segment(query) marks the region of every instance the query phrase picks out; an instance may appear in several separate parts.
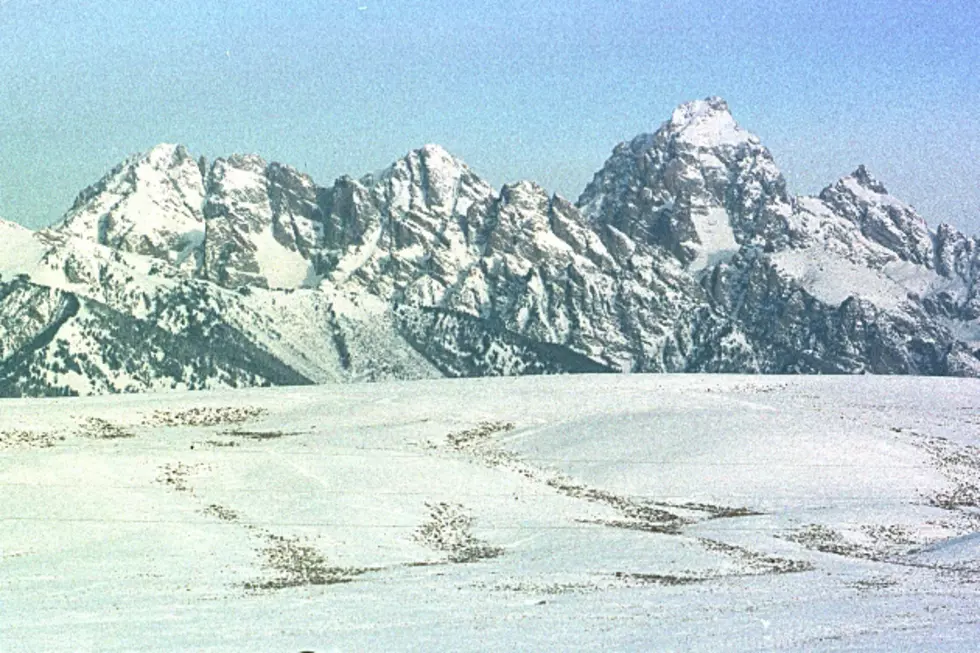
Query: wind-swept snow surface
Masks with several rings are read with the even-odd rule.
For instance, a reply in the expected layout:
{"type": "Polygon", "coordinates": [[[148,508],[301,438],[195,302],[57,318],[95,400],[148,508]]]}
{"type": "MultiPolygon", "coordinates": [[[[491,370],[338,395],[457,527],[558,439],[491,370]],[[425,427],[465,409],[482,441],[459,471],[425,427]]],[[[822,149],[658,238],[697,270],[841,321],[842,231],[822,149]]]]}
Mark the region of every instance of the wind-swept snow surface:
{"type": "Polygon", "coordinates": [[[978,536],[980,529],[980,389],[975,379],[625,375],[447,380],[55,400],[0,401],[0,651],[26,651],[639,650],[976,651],[980,643],[978,536]]]}

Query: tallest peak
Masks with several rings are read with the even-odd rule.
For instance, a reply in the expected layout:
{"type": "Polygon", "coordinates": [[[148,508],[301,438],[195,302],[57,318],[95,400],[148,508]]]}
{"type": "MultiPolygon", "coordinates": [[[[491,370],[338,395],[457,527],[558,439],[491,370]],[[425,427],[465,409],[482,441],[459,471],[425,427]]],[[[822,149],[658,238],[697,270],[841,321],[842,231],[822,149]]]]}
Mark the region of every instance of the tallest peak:
{"type": "Polygon", "coordinates": [[[674,117],[689,118],[696,116],[702,116],[722,113],[726,114],[730,114],[729,106],[725,100],[718,96],[711,96],[704,99],[690,101],[682,104],[674,111],[674,117]]]}
{"type": "Polygon", "coordinates": [[[714,119],[727,119],[734,122],[726,101],[719,96],[713,96],[700,100],[696,100],[684,103],[677,107],[673,112],[670,123],[672,127],[683,128],[693,122],[714,119]]]}
{"type": "Polygon", "coordinates": [[[754,136],[737,125],[725,100],[720,97],[714,96],[703,99],[687,102],[677,107],[674,111],[669,122],[665,123],[664,128],[682,140],[695,145],[706,147],[725,144],[734,145],[745,142],[758,142],[754,136]]]}

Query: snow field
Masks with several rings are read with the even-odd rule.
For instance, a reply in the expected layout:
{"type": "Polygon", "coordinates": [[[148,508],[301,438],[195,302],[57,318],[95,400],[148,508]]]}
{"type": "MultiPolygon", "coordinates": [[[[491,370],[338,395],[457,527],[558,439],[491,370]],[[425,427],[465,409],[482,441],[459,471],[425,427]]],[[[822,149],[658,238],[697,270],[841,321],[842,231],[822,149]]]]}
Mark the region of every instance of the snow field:
{"type": "Polygon", "coordinates": [[[976,538],[980,513],[968,498],[980,461],[976,380],[918,378],[612,375],[448,380],[53,400],[4,400],[0,409],[0,651],[352,650],[975,650],[978,643],[976,538]]]}

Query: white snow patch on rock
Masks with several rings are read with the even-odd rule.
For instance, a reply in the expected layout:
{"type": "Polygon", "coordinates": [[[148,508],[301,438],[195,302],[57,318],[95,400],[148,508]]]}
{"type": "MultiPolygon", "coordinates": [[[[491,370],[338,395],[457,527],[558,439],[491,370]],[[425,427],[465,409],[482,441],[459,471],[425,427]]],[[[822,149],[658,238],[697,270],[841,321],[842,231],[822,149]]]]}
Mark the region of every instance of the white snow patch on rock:
{"type": "Polygon", "coordinates": [[[284,246],[275,239],[271,226],[252,236],[252,241],[255,246],[255,257],[261,273],[267,280],[270,288],[299,288],[307,281],[311,274],[312,264],[297,251],[284,246]]]}
{"type": "Polygon", "coordinates": [[[693,211],[691,215],[700,241],[700,245],[691,243],[697,250],[697,256],[687,268],[693,272],[699,271],[709,266],[729,260],[739,249],[727,212],[723,208],[713,207],[706,209],[704,213],[693,211]]]}

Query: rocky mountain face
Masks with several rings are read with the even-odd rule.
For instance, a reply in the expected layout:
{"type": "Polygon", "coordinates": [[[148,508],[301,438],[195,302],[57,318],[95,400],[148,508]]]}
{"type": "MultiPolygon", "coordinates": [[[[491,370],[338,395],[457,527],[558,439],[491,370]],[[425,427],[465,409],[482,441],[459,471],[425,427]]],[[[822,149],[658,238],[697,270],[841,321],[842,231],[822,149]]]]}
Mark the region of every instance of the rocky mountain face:
{"type": "Polygon", "coordinates": [[[657,131],[620,144],[574,204],[525,180],[496,190],[441,147],[429,145],[410,153],[376,176],[343,177],[326,187],[288,166],[241,154],[208,163],[171,144],[131,158],[80,194],[59,225],[37,233],[0,220],[0,395],[46,395],[472,375],[617,371],[646,372],[885,373],[980,376],[980,242],[944,224],[932,232],[914,210],[894,197],[861,166],[814,197],[791,197],[769,151],[736,123],[723,99],[710,98],[681,105],[657,131]]]}

